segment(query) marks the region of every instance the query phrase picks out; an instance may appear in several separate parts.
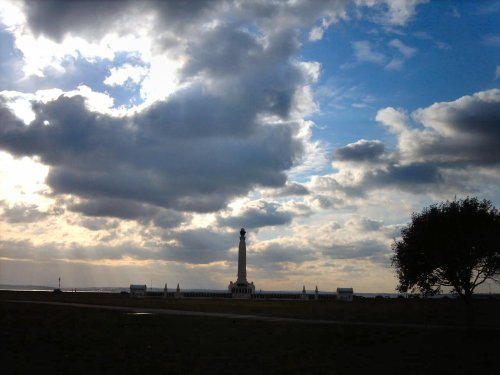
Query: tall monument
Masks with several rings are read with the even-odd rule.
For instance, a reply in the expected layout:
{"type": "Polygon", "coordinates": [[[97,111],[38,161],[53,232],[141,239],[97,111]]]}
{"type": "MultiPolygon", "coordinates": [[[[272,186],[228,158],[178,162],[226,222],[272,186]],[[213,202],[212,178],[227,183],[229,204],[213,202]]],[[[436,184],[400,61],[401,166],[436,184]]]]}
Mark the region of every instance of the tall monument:
{"type": "Polygon", "coordinates": [[[241,228],[240,232],[240,236],[238,254],[238,268],[237,279],[236,283],[230,282],[228,289],[232,294],[234,298],[250,298],[255,292],[255,287],[252,281],[250,284],[247,280],[246,265],[246,245],[245,236],[246,232],[244,228],[241,228]]]}
{"type": "Polygon", "coordinates": [[[246,241],[245,237],[246,231],[241,227],[240,234],[239,246],[238,257],[238,271],[236,285],[245,285],[248,283],[246,277],[246,241]]]}

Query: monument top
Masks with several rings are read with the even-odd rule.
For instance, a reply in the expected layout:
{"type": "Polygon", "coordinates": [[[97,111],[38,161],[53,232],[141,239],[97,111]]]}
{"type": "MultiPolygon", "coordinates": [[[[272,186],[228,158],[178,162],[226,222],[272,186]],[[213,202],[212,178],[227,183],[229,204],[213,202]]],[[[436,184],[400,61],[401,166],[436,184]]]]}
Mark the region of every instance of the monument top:
{"type": "Polygon", "coordinates": [[[241,236],[244,237],[246,233],[246,232],[244,228],[241,228],[240,233],[241,236]]]}

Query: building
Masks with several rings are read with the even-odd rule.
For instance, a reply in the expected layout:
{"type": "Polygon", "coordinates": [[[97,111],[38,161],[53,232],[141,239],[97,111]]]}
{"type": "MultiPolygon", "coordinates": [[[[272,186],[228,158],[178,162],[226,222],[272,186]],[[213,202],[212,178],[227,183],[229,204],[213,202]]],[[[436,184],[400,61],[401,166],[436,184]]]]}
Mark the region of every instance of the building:
{"type": "Polygon", "coordinates": [[[180,289],[179,283],[178,282],[177,286],[174,296],[174,298],[180,299],[178,298],[183,298],[184,296],[180,289]]]}
{"type": "Polygon", "coordinates": [[[133,297],[144,297],[146,296],[147,286],[145,285],[131,284],[130,287],[130,296],[133,297]]]}
{"type": "Polygon", "coordinates": [[[301,299],[303,300],[307,300],[309,299],[309,295],[308,297],[305,287],[305,285],[303,285],[303,291],[302,289],[301,299]]]}
{"type": "Polygon", "coordinates": [[[235,283],[231,282],[229,283],[228,290],[232,295],[233,298],[252,298],[252,295],[255,294],[255,287],[253,282],[249,283],[247,280],[246,265],[246,241],[245,236],[246,232],[244,228],[241,228],[240,232],[240,236],[238,256],[238,268],[237,279],[235,283]]]}
{"type": "Polygon", "coordinates": [[[342,301],[352,301],[353,299],[353,288],[337,288],[337,300],[342,301]]]}

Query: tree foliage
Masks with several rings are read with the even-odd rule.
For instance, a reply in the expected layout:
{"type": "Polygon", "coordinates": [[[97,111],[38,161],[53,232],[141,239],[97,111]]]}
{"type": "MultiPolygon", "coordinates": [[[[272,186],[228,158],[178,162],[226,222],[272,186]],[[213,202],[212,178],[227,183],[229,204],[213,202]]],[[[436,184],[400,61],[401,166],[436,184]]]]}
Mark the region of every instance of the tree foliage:
{"type": "Polygon", "coordinates": [[[463,298],[470,299],[476,287],[489,280],[500,282],[500,214],[490,201],[467,197],[466,199],[449,201],[427,207],[420,213],[413,213],[410,223],[401,230],[402,238],[394,242],[392,262],[399,279],[398,291],[432,295],[440,292],[445,288],[457,293],[463,298]]]}

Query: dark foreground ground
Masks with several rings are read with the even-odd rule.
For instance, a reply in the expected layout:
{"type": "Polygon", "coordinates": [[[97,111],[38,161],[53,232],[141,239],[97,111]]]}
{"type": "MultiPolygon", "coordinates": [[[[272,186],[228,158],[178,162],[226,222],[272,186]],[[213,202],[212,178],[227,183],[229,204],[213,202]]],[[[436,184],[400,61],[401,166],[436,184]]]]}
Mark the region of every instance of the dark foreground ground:
{"type": "Polygon", "coordinates": [[[329,374],[363,373],[376,374],[499,374],[500,324],[500,301],[477,301],[478,329],[461,329],[462,307],[457,301],[386,301],[365,300],[350,304],[335,302],[272,302],[207,300],[171,301],[149,299],[135,300],[121,295],[28,293],[0,292],[0,361],[3,374],[65,373],[70,374],[132,373],[143,374],[174,373],[227,374],[320,373],[329,374]],[[337,320],[443,324],[455,326],[449,329],[423,328],[398,328],[363,326],[343,326],[198,317],[158,315],[135,315],[117,311],[59,306],[5,302],[9,299],[44,300],[91,303],[106,305],[130,305],[204,311],[212,311],[337,320]]]}

